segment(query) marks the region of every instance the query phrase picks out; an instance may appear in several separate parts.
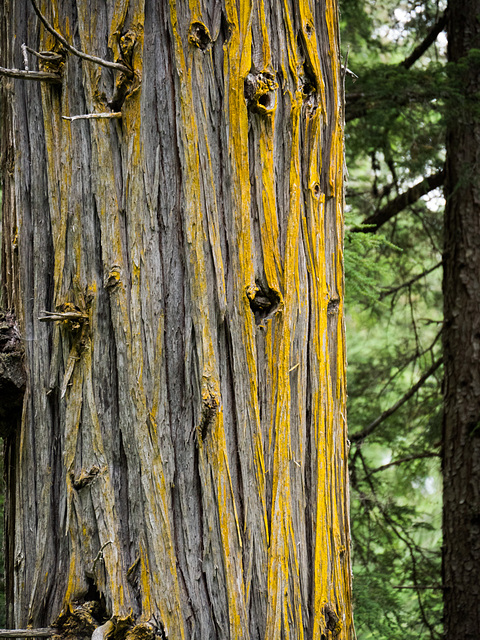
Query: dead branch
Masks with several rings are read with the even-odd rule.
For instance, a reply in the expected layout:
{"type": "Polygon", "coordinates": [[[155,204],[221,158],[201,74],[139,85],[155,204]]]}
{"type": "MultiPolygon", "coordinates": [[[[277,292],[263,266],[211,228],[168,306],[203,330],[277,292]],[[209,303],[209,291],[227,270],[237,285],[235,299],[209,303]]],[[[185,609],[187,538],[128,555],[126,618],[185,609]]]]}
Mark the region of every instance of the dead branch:
{"type": "Polygon", "coordinates": [[[11,77],[15,78],[49,82],[54,83],[61,83],[62,81],[60,74],[46,72],[11,69],[0,67],[0,74],[7,77],[11,77]]]}
{"type": "Polygon", "coordinates": [[[381,396],[397,377],[398,375],[402,374],[409,365],[413,362],[429,353],[433,353],[433,349],[438,341],[442,334],[443,326],[437,333],[429,346],[424,349],[420,352],[414,352],[402,365],[398,366],[396,372],[392,375],[389,378],[384,384],[379,394],[381,396]]]}
{"type": "Polygon", "coordinates": [[[50,637],[59,633],[58,629],[52,628],[40,628],[36,629],[0,629],[0,637],[11,638],[27,638],[46,637],[50,637]]]}
{"type": "Polygon", "coordinates": [[[439,367],[443,363],[443,358],[439,358],[427,371],[394,405],[385,411],[368,425],[365,429],[349,436],[350,442],[361,442],[369,435],[383,422],[394,413],[414,395],[423,385],[426,381],[439,367]]]}
{"type": "Polygon", "coordinates": [[[59,54],[52,51],[38,52],[25,44],[22,44],[22,51],[24,50],[30,53],[39,59],[50,62],[60,62],[63,58],[63,56],[59,54]]]}
{"type": "Polygon", "coordinates": [[[413,461],[414,460],[427,458],[440,457],[441,454],[437,452],[425,452],[421,453],[404,457],[405,458],[398,459],[389,463],[376,468],[370,471],[369,475],[382,471],[394,466],[397,466],[405,462],[413,461]]]}
{"type": "Polygon", "coordinates": [[[46,19],[41,12],[37,4],[36,0],[31,0],[32,5],[37,15],[42,23],[49,32],[56,37],[59,42],[72,54],[80,58],[98,65],[118,71],[122,72],[129,77],[133,77],[133,71],[121,63],[111,62],[98,57],[87,54],[77,49],[66,40],[46,19]]]}
{"type": "Polygon", "coordinates": [[[409,287],[416,282],[424,277],[428,275],[444,264],[442,260],[432,267],[413,277],[409,280],[395,287],[387,289],[380,294],[379,300],[383,300],[384,298],[394,294],[403,289],[409,287]]]}
{"type": "Polygon", "coordinates": [[[106,112],[104,113],[95,113],[85,114],[68,117],[66,116],[62,116],[62,119],[69,121],[83,120],[90,119],[119,119],[123,116],[121,112],[106,112]]]}
{"type": "Polygon", "coordinates": [[[422,196],[439,187],[443,184],[445,177],[445,171],[441,170],[417,183],[406,191],[399,195],[389,202],[383,207],[379,209],[370,216],[363,220],[362,225],[369,225],[364,228],[363,226],[352,229],[355,232],[372,233],[388,221],[407,207],[418,201],[422,196]]]}
{"type": "Polygon", "coordinates": [[[426,589],[443,590],[444,588],[443,586],[439,585],[422,585],[404,586],[406,585],[398,586],[394,586],[393,584],[392,588],[399,589],[412,589],[416,590],[420,589],[424,590],[426,589]]]}
{"type": "Polygon", "coordinates": [[[447,11],[445,11],[431,29],[425,38],[399,66],[409,69],[428,49],[435,41],[440,33],[446,28],[447,20],[447,11]]]}
{"type": "Polygon", "coordinates": [[[56,312],[42,311],[44,315],[39,317],[38,320],[44,322],[62,321],[77,320],[87,320],[89,316],[83,313],[75,311],[61,312],[60,311],[56,312]]]}
{"type": "MultiPolygon", "coordinates": [[[[418,573],[415,552],[419,553],[425,558],[423,551],[419,545],[413,540],[411,536],[400,523],[396,521],[384,507],[378,499],[374,484],[368,472],[368,467],[364,457],[360,449],[357,449],[362,465],[366,474],[366,479],[376,500],[376,505],[393,534],[405,544],[411,559],[413,588],[416,592],[417,598],[422,619],[424,623],[429,630],[431,638],[435,638],[435,632],[433,626],[427,618],[425,608],[420,595],[423,585],[417,590],[417,577],[418,573]]],[[[382,527],[385,531],[386,527],[382,527]]]]}
{"type": "Polygon", "coordinates": [[[381,108],[385,103],[397,108],[402,107],[415,102],[428,102],[434,99],[441,97],[441,93],[439,89],[429,90],[427,86],[420,89],[411,89],[400,93],[394,96],[376,96],[363,92],[347,93],[345,97],[346,108],[345,119],[347,123],[360,118],[364,117],[374,109],[381,108]]]}

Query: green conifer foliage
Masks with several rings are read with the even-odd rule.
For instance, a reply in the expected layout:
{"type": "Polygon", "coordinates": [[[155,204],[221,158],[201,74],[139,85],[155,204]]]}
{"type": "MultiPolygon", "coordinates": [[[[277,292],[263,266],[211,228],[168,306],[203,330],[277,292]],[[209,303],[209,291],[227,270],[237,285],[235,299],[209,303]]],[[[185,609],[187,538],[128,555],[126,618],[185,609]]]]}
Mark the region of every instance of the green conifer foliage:
{"type": "Polygon", "coordinates": [[[359,78],[346,74],[347,218],[345,257],[348,308],[349,412],[355,611],[358,640],[440,638],[442,630],[441,549],[441,495],[440,454],[442,402],[441,328],[442,324],[441,267],[443,200],[442,196],[445,126],[445,100],[450,82],[445,57],[444,2],[342,0],[343,48],[347,68],[359,78]]]}

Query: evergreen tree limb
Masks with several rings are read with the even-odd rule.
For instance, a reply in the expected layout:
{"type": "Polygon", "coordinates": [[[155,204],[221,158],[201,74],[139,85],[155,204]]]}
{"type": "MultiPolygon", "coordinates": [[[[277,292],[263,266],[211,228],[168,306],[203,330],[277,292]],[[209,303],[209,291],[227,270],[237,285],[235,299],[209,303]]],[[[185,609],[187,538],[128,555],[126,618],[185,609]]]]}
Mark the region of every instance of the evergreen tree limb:
{"type": "Polygon", "coordinates": [[[374,431],[376,430],[378,426],[394,413],[414,395],[423,385],[426,381],[439,367],[443,363],[443,358],[439,358],[432,365],[419,379],[395,404],[385,411],[368,425],[366,428],[359,432],[350,435],[349,438],[351,442],[361,442],[374,431]]]}
{"type": "MultiPolygon", "coordinates": [[[[447,12],[445,11],[431,29],[425,38],[413,51],[409,56],[398,65],[398,68],[402,68],[406,70],[410,69],[413,65],[428,49],[435,41],[440,33],[446,28],[447,20],[447,12]]],[[[345,117],[346,122],[365,116],[373,105],[369,102],[369,98],[365,92],[357,91],[358,92],[347,93],[345,97],[345,106],[346,110],[345,117]]],[[[411,91],[403,96],[396,96],[396,103],[401,106],[411,101],[415,96],[411,91]]],[[[422,92],[421,97],[426,97],[422,92]]]]}
{"type": "Polygon", "coordinates": [[[442,170],[420,181],[403,193],[399,195],[365,219],[360,227],[353,228],[352,231],[357,232],[368,232],[373,233],[379,229],[380,227],[407,207],[415,203],[423,196],[433,190],[442,186],[445,178],[445,172],[442,168],[442,170]],[[363,227],[363,225],[368,225],[368,227],[363,227]]]}
{"type": "Polygon", "coordinates": [[[425,102],[438,98],[440,93],[437,87],[434,91],[426,88],[413,87],[394,95],[373,95],[363,92],[347,93],[345,97],[345,122],[350,122],[356,119],[364,117],[373,109],[380,107],[385,104],[393,104],[397,107],[401,107],[413,102],[425,102]]]}
{"type": "Polygon", "coordinates": [[[431,29],[425,38],[399,66],[408,69],[421,57],[436,40],[439,34],[446,28],[447,20],[447,12],[445,11],[431,29]]]}

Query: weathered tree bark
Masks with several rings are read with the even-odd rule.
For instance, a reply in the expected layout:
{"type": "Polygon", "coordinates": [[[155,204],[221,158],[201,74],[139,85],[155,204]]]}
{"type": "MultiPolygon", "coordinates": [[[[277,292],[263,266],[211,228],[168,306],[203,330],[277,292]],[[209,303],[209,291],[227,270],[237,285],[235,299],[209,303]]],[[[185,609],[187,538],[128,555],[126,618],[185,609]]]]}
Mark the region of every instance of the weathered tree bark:
{"type": "Polygon", "coordinates": [[[56,0],[39,5],[47,20],[77,49],[133,69],[129,75],[69,55],[39,22],[28,0],[5,0],[1,8],[1,65],[22,68],[22,42],[39,51],[55,51],[55,64],[40,59],[44,71],[62,74],[62,83],[3,79],[2,149],[4,154],[3,277],[7,307],[15,310],[24,344],[27,379],[20,427],[13,425],[7,439],[9,623],[18,627],[56,625],[64,636],[85,636],[102,623],[96,636],[192,638],[346,639],[352,636],[345,416],[345,365],[342,268],[343,132],[337,13],[335,0],[195,0],[56,0]],[[63,117],[121,111],[121,118],[66,121],[63,117]]]}
{"type": "Polygon", "coordinates": [[[444,363],[445,369],[444,450],[443,457],[444,503],[443,521],[444,543],[443,569],[444,575],[445,637],[449,640],[476,640],[480,633],[480,120],[478,108],[480,81],[478,70],[478,52],[480,45],[480,0],[450,0],[448,11],[448,60],[456,65],[451,77],[458,83],[449,109],[451,116],[448,122],[447,141],[444,270],[444,363]]]}

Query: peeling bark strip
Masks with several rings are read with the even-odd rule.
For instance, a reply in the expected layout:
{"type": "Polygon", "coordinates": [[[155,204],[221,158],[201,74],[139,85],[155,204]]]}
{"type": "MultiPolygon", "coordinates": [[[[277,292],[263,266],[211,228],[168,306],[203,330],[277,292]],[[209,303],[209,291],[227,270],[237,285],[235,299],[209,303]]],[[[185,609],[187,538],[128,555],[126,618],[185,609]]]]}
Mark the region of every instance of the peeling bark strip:
{"type": "Polygon", "coordinates": [[[55,0],[36,3],[53,30],[41,26],[28,0],[4,0],[0,9],[0,65],[19,67],[23,51],[54,51],[58,34],[79,53],[64,58],[61,86],[17,80],[2,82],[3,208],[2,268],[7,307],[15,308],[25,346],[27,378],[20,429],[8,441],[7,569],[10,625],[58,628],[61,638],[167,639],[350,639],[352,635],[345,416],[345,367],[343,301],[343,132],[337,10],[335,1],[279,0],[55,0]],[[91,56],[133,69],[130,77],[91,61],[91,56]]]}

